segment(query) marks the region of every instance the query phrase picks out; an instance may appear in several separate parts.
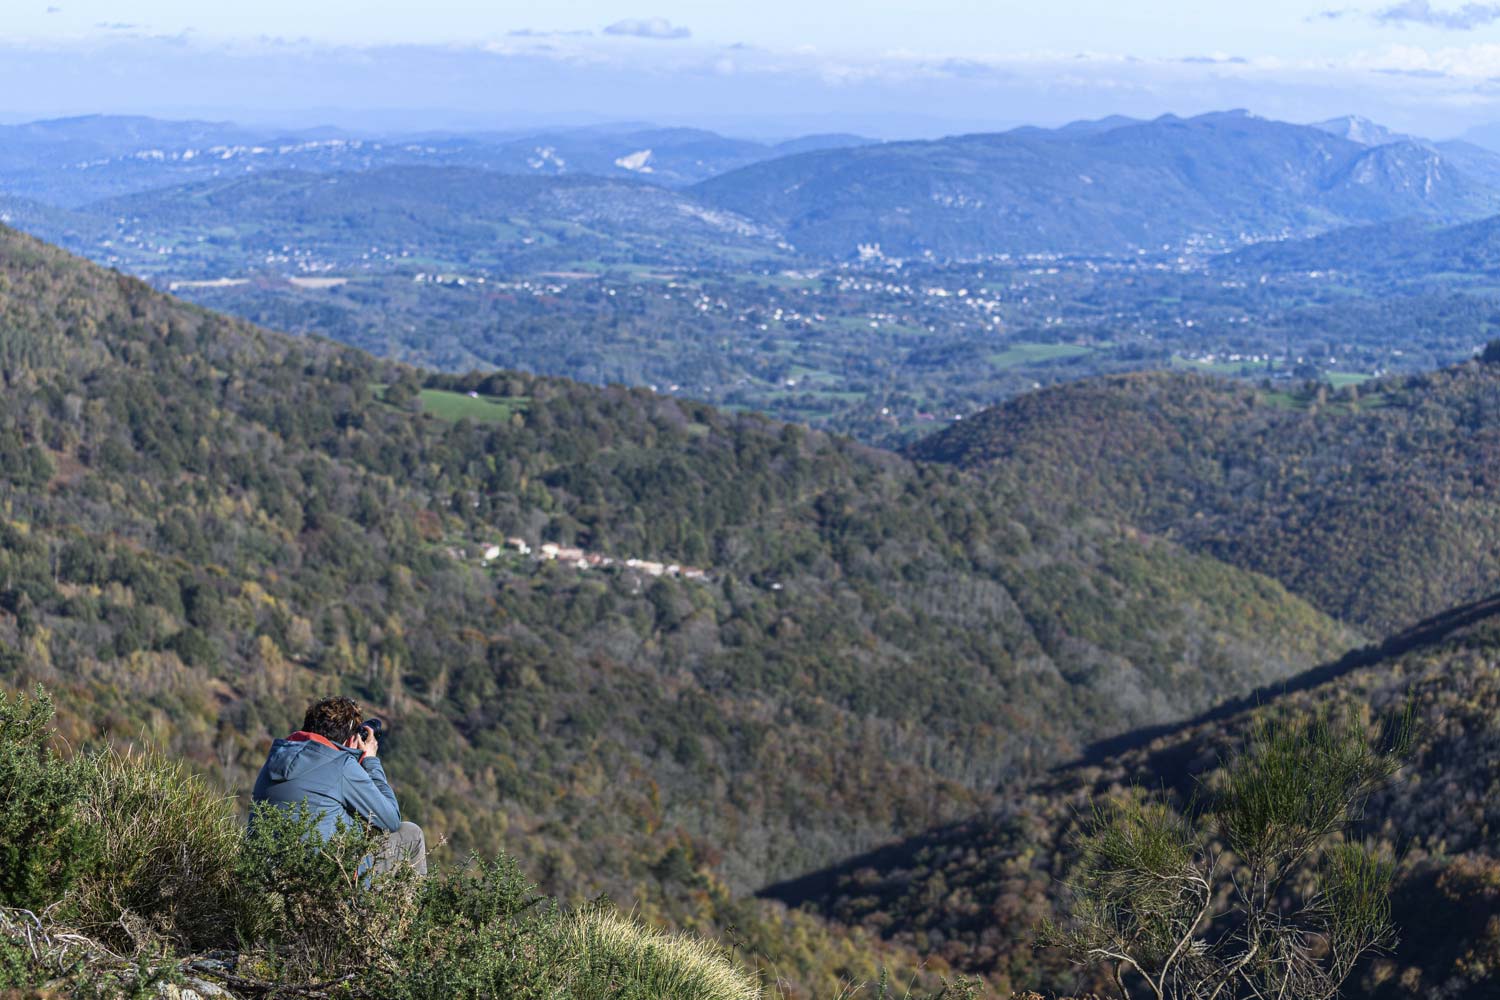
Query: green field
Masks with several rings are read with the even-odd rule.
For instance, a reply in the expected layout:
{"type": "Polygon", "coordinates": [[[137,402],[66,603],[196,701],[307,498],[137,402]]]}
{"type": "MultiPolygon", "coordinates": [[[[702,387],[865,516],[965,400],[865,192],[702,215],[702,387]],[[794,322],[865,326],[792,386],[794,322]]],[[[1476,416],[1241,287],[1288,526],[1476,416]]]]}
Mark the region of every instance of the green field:
{"type": "MultiPolygon", "coordinates": [[[[1337,414],[1363,413],[1384,408],[1390,403],[1390,398],[1384,394],[1364,395],[1352,401],[1329,397],[1319,404],[1320,410],[1337,414]]],[[[1262,399],[1269,406],[1280,409],[1307,410],[1317,401],[1315,397],[1303,391],[1275,391],[1263,393],[1262,399]]]]}
{"type": "Polygon", "coordinates": [[[992,365],[1002,368],[1082,356],[1090,353],[1094,350],[1090,347],[1068,344],[1018,342],[1008,346],[1006,350],[989,355],[988,360],[992,365]]]}
{"type": "MultiPolygon", "coordinates": [[[[418,394],[423,412],[440,419],[452,421],[467,419],[479,422],[506,422],[516,413],[526,411],[530,401],[528,397],[502,397],[482,396],[472,397],[465,393],[433,389],[421,389],[418,394]]],[[[370,387],[383,400],[387,386],[377,382],[370,387]]]]}
{"type": "Polygon", "coordinates": [[[1260,362],[1242,361],[1205,363],[1173,354],[1170,364],[1174,369],[1234,377],[1263,374],[1265,370],[1264,364],[1260,362]]]}
{"type": "Polygon", "coordinates": [[[441,419],[454,421],[466,419],[482,422],[507,422],[515,413],[524,411],[530,401],[524,397],[492,397],[484,396],[472,397],[463,393],[429,389],[422,389],[419,394],[423,411],[441,419]]]}

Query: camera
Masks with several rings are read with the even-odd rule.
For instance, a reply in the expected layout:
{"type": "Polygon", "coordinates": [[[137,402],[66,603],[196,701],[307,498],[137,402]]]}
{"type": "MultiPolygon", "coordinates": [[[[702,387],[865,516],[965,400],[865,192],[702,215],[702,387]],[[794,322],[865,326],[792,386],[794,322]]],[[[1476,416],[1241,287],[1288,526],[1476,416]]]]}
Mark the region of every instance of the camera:
{"type": "Polygon", "coordinates": [[[368,730],[377,740],[382,742],[387,738],[388,732],[386,725],[383,720],[377,717],[368,719],[361,723],[358,732],[362,734],[368,730]]]}

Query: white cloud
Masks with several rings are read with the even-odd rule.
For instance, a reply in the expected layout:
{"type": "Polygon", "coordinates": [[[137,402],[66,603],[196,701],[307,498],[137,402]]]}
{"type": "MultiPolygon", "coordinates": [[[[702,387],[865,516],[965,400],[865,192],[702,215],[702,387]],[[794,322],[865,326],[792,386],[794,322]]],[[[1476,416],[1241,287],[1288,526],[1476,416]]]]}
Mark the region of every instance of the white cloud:
{"type": "Polygon", "coordinates": [[[1500,19],[1500,3],[1468,2],[1459,7],[1450,9],[1436,9],[1429,0],[1405,0],[1376,12],[1372,16],[1379,23],[1402,26],[1411,24],[1457,31],[1468,31],[1488,25],[1500,19]]]}
{"type": "Polygon", "coordinates": [[[1373,72],[1396,72],[1411,76],[1448,77],[1474,81],[1487,80],[1500,74],[1500,44],[1484,43],[1465,46],[1454,46],[1431,50],[1418,46],[1405,45],[1391,46],[1385,49],[1356,55],[1348,61],[1348,68],[1373,72]]]}
{"type": "Polygon", "coordinates": [[[663,40],[672,40],[685,39],[691,37],[691,31],[687,27],[674,25],[664,17],[625,19],[606,26],[603,30],[606,35],[627,36],[663,40]]]}
{"type": "Polygon", "coordinates": [[[931,116],[933,108],[971,131],[1002,122],[1055,121],[1120,113],[1146,118],[1168,110],[1183,114],[1246,106],[1268,116],[1305,121],[1358,112],[1401,129],[1426,134],[1458,131],[1487,117],[1500,117],[1500,91],[1487,81],[1500,76],[1500,45],[1391,45],[1339,56],[1302,58],[1204,50],[1149,57],[1122,52],[1033,49],[964,54],[911,50],[865,53],[809,48],[783,50],[682,41],[669,45],[624,44],[613,37],[531,29],[513,32],[477,45],[329,46],[303,39],[164,40],[121,32],[102,33],[91,41],[0,45],[0,89],[23,90],[25,82],[45,81],[59,111],[161,110],[187,92],[225,118],[276,81],[267,108],[347,107],[354,92],[368,108],[449,108],[493,114],[483,95],[506,90],[535,95],[527,114],[570,114],[584,106],[600,115],[710,122],[724,110],[778,118],[818,115],[931,116]],[[81,57],[118,84],[115,104],[100,106],[99,87],[69,76],[81,57]]]}
{"type": "Polygon", "coordinates": [[[543,30],[526,28],[509,31],[509,37],[526,38],[566,38],[589,37],[593,35],[592,31],[585,29],[563,30],[543,30]]]}

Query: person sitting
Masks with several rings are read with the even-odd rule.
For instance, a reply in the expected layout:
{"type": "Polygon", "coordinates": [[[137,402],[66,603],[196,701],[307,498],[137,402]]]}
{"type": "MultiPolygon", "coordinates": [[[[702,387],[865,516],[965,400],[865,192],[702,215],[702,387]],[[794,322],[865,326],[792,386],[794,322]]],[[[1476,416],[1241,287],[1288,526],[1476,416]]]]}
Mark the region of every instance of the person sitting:
{"type": "Polygon", "coordinates": [[[340,821],[351,818],[366,821],[386,833],[382,847],[375,856],[370,870],[376,874],[391,871],[402,859],[410,862],[421,876],[427,873],[425,836],[419,825],[402,821],[398,804],[378,757],[378,737],[373,728],[363,725],[360,707],[349,698],[337,697],[317,701],[307,709],[301,730],[274,742],[253,787],[252,801],[291,810],[304,803],[316,819],[316,830],[325,840],[334,836],[340,821]]]}

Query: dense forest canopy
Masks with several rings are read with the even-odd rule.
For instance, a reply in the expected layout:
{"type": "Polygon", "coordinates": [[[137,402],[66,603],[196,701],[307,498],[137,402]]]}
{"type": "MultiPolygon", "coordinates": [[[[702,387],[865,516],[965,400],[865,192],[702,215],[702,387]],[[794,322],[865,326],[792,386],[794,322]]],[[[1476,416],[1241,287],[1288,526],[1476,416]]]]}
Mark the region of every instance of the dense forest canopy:
{"type": "MultiPolygon", "coordinates": [[[[1261,387],[1169,373],[1096,379],[1031,394],[895,454],[799,426],[624,387],[599,388],[516,372],[429,374],[315,337],[286,337],[185,304],[9,230],[0,235],[0,512],[0,681],[13,688],[43,682],[57,692],[68,740],[160,744],[241,795],[269,738],[290,729],[310,696],[345,691],[396,720],[389,765],[408,811],[444,839],[447,858],[504,846],[548,888],[577,899],[604,890],[652,918],[707,930],[734,925],[753,949],[786,964],[793,997],[879,964],[974,969],[1002,988],[1066,983],[1061,968],[1026,948],[1032,921],[1052,911],[1051,878],[1068,870],[1066,804],[1130,776],[1191,774],[1241,723],[1215,720],[1173,733],[1169,726],[1259,688],[1268,692],[1369,638],[1494,589],[1492,456],[1500,370],[1488,359],[1349,389],[1261,387]],[[1145,726],[1169,727],[1156,742],[1046,778],[1043,769],[1145,726]],[[540,560],[504,542],[575,547],[595,561],[540,560]],[[750,898],[773,883],[772,897],[814,904],[815,916],[750,898]],[[654,575],[649,563],[686,565],[702,573],[654,575]],[[912,845],[847,861],[898,836],[912,845]]],[[[1482,765],[1492,631],[1478,612],[1288,700],[1389,703],[1414,682],[1430,724],[1412,767],[1436,778],[1397,787],[1372,810],[1368,832],[1410,851],[1397,911],[1417,920],[1436,893],[1453,902],[1453,940],[1484,954],[1494,943],[1473,916],[1492,850],[1476,778],[1451,767],[1482,765]]],[[[1443,950],[1370,967],[1367,988],[1406,997],[1413,982],[1475,989],[1472,968],[1443,950]]]]}
{"type": "Polygon", "coordinates": [[[1110,520],[1034,502],[1019,481],[1000,486],[799,427],[624,388],[601,389],[515,373],[435,377],[314,338],[288,338],[184,304],[8,230],[0,236],[1,470],[0,679],[17,688],[40,680],[57,692],[69,740],[146,740],[170,748],[243,794],[269,738],[291,728],[308,698],[331,689],[351,693],[396,720],[390,768],[406,807],[456,854],[504,844],[548,887],[575,896],[601,891],[682,921],[780,928],[734,895],[986,806],[1000,780],[1037,769],[1097,738],[1184,716],[1337,654],[1355,637],[1277,584],[1110,520]],[[484,554],[507,536],[704,569],[702,580],[484,554]]]}
{"type": "Polygon", "coordinates": [[[1496,557],[1500,539],[1500,481],[1494,477],[1500,443],[1500,365],[1477,360],[1428,374],[1391,377],[1336,391],[1322,385],[1276,390],[1181,374],[1140,374],[1081,382],[1025,396],[920,442],[910,450],[915,457],[992,470],[1002,484],[1024,469],[1035,495],[1054,497],[1100,515],[1117,517],[1234,564],[1271,575],[1337,618],[1379,635],[1500,588],[1496,557]]]}

